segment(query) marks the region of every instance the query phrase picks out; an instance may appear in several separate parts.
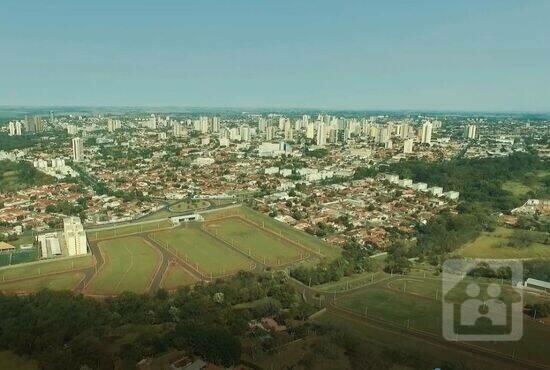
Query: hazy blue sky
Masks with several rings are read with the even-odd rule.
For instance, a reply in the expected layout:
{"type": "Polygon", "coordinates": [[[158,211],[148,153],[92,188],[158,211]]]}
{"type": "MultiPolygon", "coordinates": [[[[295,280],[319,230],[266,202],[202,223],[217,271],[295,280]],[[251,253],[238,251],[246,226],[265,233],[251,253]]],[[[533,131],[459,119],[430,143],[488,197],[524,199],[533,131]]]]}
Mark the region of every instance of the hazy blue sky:
{"type": "Polygon", "coordinates": [[[0,5],[0,105],[143,105],[353,108],[359,109],[514,110],[550,111],[550,0],[452,0],[415,1],[231,0],[159,1],[1,0],[0,5]]]}

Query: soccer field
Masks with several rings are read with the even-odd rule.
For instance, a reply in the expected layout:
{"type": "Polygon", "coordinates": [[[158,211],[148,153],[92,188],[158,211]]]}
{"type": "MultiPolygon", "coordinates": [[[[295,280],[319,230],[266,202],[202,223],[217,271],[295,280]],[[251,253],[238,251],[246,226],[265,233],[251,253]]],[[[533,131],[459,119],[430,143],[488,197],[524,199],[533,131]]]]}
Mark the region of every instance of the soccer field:
{"type": "MultiPolygon", "coordinates": [[[[408,280],[404,289],[405,279],[399,278],[390,282],[383,282],[350,294],[336,300],[336,306],[343,308],[364,316],[385,321],[397,326],[419,330],[441,336],[442,332],[442,301],[424,296],[433,294],[434,298],[439,282],[428,281],[425,285],[421,280],[416,278],[408,280]]],[[[544,363],[550,362],[550,353],[544,349],[547,341],[550,336],[550,328],[533,320],[523,316],[524,331],[523,338],[517,342],[475,342],[476,345],[509,355],[515,352],[516,357],[544,363]]],[[[482,333],[491,332],[492,328],[486,321],[475,326],[482,333]]],[[[507,301],[507,296],[505,292],[503,301],[507,301]]]]}
{"type": "Polygon", "coordinates": [[[0,283],[0,291],[7,293],[29,293],[45,288],[53,290],[73,290],[84,277],[84,273],[80,272],[68,272],[52,275],[4,283],[0,283]]]}
{"type": "Polygon", "coordinates": [[[301,259],[307,257],[307,252],[297,246],[292,244],[273,233],[270,233],[246,222],[237,217],[233,217],[215,221],[210,221],[205,226],[208,231],[218,237],[242,251],[242,252],[267,265],[274,266],[296,261],[301,259]]]}
{"type": "Polygon", "coordinates": [[[227,210],[221,210],[218,212],[213,212],[203,215],[207,221],[214,220],[221,217],[232,216],[237,216],[242,217],[258,226],[267,228],[276,234],[281,233],[285,238],[297,243],[328,258],[335,258],[341,255],[341,248],[337,247],[331,246],[321,239],[315,236],[306,233],[290,226],[286,224],[245,206],[241,206],[227,210]]]}
{"type": "Polygon", "coordinates": [[[147,291],[160,262],[161,254],[141,238],[136,236],[128,236],[130,237],[117,238],[99,242],[98,245],[105,262],[86,288],[87,293],[102,295],[112,295],[127,291],[142,293],[147,291]]]}
{"type": "Polygon", "coordinates": [[[96,241],[104,239],[113,238],[117,238],[123,236],[127,236],[135,234],[153,231],[170,227],[172,226],[171,222],[167,220],[161,220],[154,222],[146,222],[138,224],[130,224],[94,231],[94,229],[87,229],[86,232],[88,237],[90,241],[96,241]]]}
{"type": "Polygon", "coordinates": [[[223,275],[240,270],[250,270],[252,261],[238,252],[203,231],[195,225],[190,224],[189,226],[162,231],[150,234],[160,245],[167,248],[175,253],[181,258],[187,261],[196,268],[198,264],[198,269],[201,273],[214,276],[223,275]]]}
{"type": "Polygon", "coordinates": [[[0,269],[0,282],[8,282],[11,280],[15,280],[36,277],[43,277],[49,274],[81,269],[93,266],[93,257],[87,254],[86,256],[60,259],[56,260],[54,259],[46,261],[27,264],[17,265],[10,267],[0,269]]]}
{"type": "Polygon", "coordinates": [[[199,281],[194,277],[182,267],[175,263],[171,263],[166,271],[161,283],[161,287],[168,290],[172,290],[184,286],[188,286],[193,284],[199,281]]]}

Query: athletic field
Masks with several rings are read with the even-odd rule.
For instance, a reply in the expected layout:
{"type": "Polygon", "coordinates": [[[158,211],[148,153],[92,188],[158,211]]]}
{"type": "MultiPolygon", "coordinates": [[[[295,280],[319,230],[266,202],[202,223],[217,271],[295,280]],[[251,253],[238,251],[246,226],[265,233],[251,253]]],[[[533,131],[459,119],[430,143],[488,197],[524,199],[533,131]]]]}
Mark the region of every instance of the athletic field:
{"type": "Polygon", "coordinates": [[[192,285],[198,281],[198,280],[182,267],[173,262],[169,264],[161,283],[161,287],[167,290],[173,290],[183,286],[187,286],[192,285]]]}
{"type": "Polygon", "coordinates": [[[90,282],[86,289],[86,293],[101,295],[111,295],[118,294],[124,291],[130,291],[138,293],[143,293],[147,291],[154,275],[158,268],[161,258],[160,253],[157,251],[142,238],[134,236],[125,237],[107,240],[99,242],[98,246],[105,261],[104,264],[90,282]]]}
{"type": "Polygon", "coordinates": [[[154,222],[147,222],[141,223],[122,225],[117,227],[107,228],[100,230],[94,231],[94,229],[90,229],[86,230],[87,236],[90,241],[96,241],[104,239],[113,238],[117,238],[123,236],[127,236],[146,232],[155,231],[160,229],[164,229],[172,226],[171,222],[167,220],[161,220],[154,222]]]}
{"type": "Polygon", "coordinates": [[[308,234],[293,227],[245,206],[241,206],[225,210],[221,210],[217,212],[205,213],[204,216],[206,221],[213,220],[229,216],[237,216],[245,218],[248,221],[265,228],[277,234],[281,233],[286,238],[328,258],[335,258],[341,255],[341,248],[331,246],[318,237],[308,234]]]}
{"type": "Polygon", "coordinates": [[[150,236],[162,246],[177,254],[178,257],[187,262],[195,269],[201,272],[206,277],[224,275],[242,270],[249,270],[252,264],[252,261],[238,252],[203,231],[195,225],[189,223],[189,225],[150,234],[150,236]]]}
{"type": "Polygon", "coordinates": [[[37,262],[13,266],[0,269],[0,281],[5,283],[15,280],[36,277],[44,277],[52,274],[82,269],[93,266],[93,257],[89,255],[80,257],[68,258],[55,260],[55,259],[41,262],[37,262]]]}
{"type": "Polygon", "coordinates": [[[52,275],[10,282],[0,283],[0,291],[7,293],[30,293],[41,289],[62,290],[73,290],[84,277],[84,272],[68,272],[66,273],[56,274],[52,275]]]}
{"type": "MultiPolygon", "coordinates": [[[[350,294],[336,300],[336,306],[362,316],[387,323],[393,326],[418,330],[442,337],[442,322],[441,281],[430,279],[425,281],[421,278],[399,278],[393,280],[381,282],[372,286],[350,294]],[[438,300],[434,299],[437,294],[438,300]]],[[[547,340],[550,336],[550,327],[530,319],[523,315],[524,332],[523,337],[519,342],[475,342],[476,345],[508,355],[515,353],[516,357],[544,363],[550,362],[550,353],[545,350],[547,340]]],[[[491,332],[490,322],[478,322],[476,328],[482,333],[491,332]]],[[[503,301],[507,301],[513,297],[507,287],[503,287],[503,301]]],[[[459,296],[455,294],[450,301],[459,300],[459,296]]]]}
{"type": "Polygon", "coordinates": [[[237,217],[233,217],[215,221],[209,221],[205,226],[208,231],[258,261],[271,266],[276,266],[300,260],[307,257],[307,252],[274,233],[271,233],[244,221],[237,217]]]}

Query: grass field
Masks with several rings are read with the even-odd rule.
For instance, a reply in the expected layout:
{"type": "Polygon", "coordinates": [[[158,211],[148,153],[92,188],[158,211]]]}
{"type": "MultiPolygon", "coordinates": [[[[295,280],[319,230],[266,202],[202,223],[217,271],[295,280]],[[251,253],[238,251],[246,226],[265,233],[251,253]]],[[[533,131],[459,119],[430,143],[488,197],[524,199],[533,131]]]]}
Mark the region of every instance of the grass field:
{"type": "Polygon", "coordinates": [[[192,285],[198,281],[188,272],[184,268],[177,264],[173,263],[169,265],[169,266],[162,280],[161,287],[168,290],[172,290],[184,286],[192,285]]]}
{"type": "Polygon", "coordinates": [[[331,246],[319,238],[296,229],[284,223],[278,221],[270,217],[245,206],[241,206],[227,210],[222,210],[218,212],[212,212],[204,215],[205,219],[209,220],[229,215],[238,215],[244,217],[248,220],[258,225],[262,225],[276,233],[280,233],[288,239],[303,245],[315,251],[319,251],[325,256],[329,258],[335,258],[341,255],[341,248],[331,246]]]}
{"type": "Polygon", "coordinates": [[[248,270],[252,262],[247,258],[201,230],[197,225],[190,224],[186,227],[184,226],[169,230],[162,231],[151,234],[162,246],[166,246],[171,250],[178,254],[180,258],[188,258],[189,262],[194,265],[198,264],[200,271],[207,274],[220,275],[231,272],[235,272],[242,269],[248,270]]]}
{"type": "Polygon", "coordinates": [[[138,293],[146,292],[157,268],[160,261],[160,257],[159,252],[139,237],[130,236],[98,242],[98,246],[106,262],[91,281],[86,290],[92,294],[102,294],[106,295],[117,294],[126,291],[130,291],[138,293]]]}
{"type": "Polygon", "coordinates": [[[491,232],[485,232],[472,242],[468,243],[456,252],[463,257],[476,258],[502,259],[521,258],[539,258],[550,257],[550,246],[534,242],[526,248],[517,248],[506,246],[513,231],[509,229],[501,227],[497,227],[495,231],[491,232]]]}
{"type": "Polygon", "coordinates": [[[17,355],[10,351],[0,351],[0,369],[12,370],[39,370],[38,364],[34,361],[17,355]]]}
{"type": "Polygon", "coordinates": [[[249,224],[237,218],[229,218],[218,221],[209,222],[206,227],[209,231],[225,241],[233,245],[244,253],[250,255],[257,260],[266,264],[273,266],[295,261],[306,255],[306,252],[298,247],[278,237],[255,226],[249,224]]]}
{"type": "Polygon", "coordinates": [[[359,274],[355,274],[348,277],[344,277],[340,280],[336,282],[332,282],[320,285],[315,286],[315,289],[326,292],[340,292],[359,287],[368,284],[375,283],[380,280],[391,276],[382,271],[377,271],[375,272],[367,272],[359,274]]]}
{"type": "Polygon", "coordinates": [[[89,255],[86,256],[71,258],[56,260],[52,260],[28,264],[19,265],[0,269],[0,281],[6,282],[10,280],[26,278],[36,276],[36,277],[47,274],[73,270],[74,269],[82,269],[88,267],[93,266],[93,257],[89,255]]]}
{"type": "Polygon", "coordinates": [[[27,293],[36,291],[45,288],[53,290],[73,290],[83,278],[85,273],[79,272],[68,272],[59,274],[11,282],[1,283],[0,281],[0,291],[7,293],[18,293],[23,292],[27,293]]]}
{"type": "MultiPolygon", "coordinates": [[[[419,278],[408,279],[407,283],[402,279],[389,282],[384,282],[357,292],[352,293],[338,300],[337,305],[362,315],[366,312],[368,317],[381,319],[395,324],[404,328],[408,327],[440,335],[442,331],[442,309],[441,302],[435,299],[436,292],[441,283],[436,280],[429,280],[425,283],[419,278]],[[403,292],[405,283],[407,292],[403,292]]],[[[544,325],[524,317],[524,337],[518,342],[484,342],[475,344],[483,347],[510,355],[515,351],[517,357],[545,363],[550,363],[550,354],[545,349],[547,340],[550,336],[550,327],[544,325]]],[[[479,324],[476,328],[483,332],[491,332],[490,325],[479,324]]],[[[508,291],[502,295],[504,302],[514,296],[508,291]]],[[[450,300],[458,299],[458,295],[450,298],[450,300]]]]}
{"type": "Polygon", "coordinates": [[[141,224],[132,224],[120,226],[102,230],[95,231],[91,229],[86,230],[89,240],[94,241],[103,239],[135,234],[145,232],[155,231],[156,230],[166,228],[172,226],[171,222],[167,220],[155,222],[149,222],[141,224]]]}

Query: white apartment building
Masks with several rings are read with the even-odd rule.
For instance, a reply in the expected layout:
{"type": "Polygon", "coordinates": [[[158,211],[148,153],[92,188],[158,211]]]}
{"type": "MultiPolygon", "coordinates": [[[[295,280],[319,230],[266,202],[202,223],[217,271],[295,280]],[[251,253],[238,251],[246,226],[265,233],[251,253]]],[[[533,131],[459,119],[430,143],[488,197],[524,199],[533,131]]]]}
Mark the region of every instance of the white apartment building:
{"type": "Polygon", "coordinates": [[[79,218],[74,216],[72,217],[68,217],[63,220],[64,229],[63,233],[69,256],[73,256],[78,255],[87,254],[87,241],[86,234],[83,228],[83,226],[79,218]]]}
{"type": "Polygon", "coordinates": [[[72,138],[72,142],[73,160],[75,162],[79,162],[83,160],[84,156],[84,147],[82,138],[72,138]]]}

